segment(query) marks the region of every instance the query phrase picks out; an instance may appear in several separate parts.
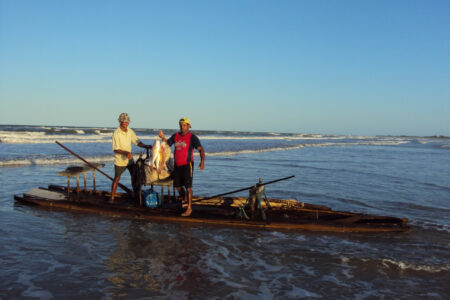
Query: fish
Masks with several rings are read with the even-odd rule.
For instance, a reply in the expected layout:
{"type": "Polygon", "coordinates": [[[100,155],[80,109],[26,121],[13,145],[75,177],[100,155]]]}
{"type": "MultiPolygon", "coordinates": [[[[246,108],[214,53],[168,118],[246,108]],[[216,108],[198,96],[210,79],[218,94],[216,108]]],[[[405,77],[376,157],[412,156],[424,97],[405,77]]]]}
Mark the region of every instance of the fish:
{"type": "Polygon", "coordinates": [[[158,173],[161,173],[161,170],[164,168],[167,161],[169,157],[167,157],[166,152],[167,143],[166,143],[162,141],[158,138],[156,138],[152,149],[152,156],[150,165],[154,170],[155,168],[158,173]]]}
{"type": "Polygon", "coordinates": [[[152,153],[151,166],[157,170],[160,163],[161,159],[160,151],[161,149],[161,143],[160,139],[157,138],[154,143],[152,149],[152,153]]]}

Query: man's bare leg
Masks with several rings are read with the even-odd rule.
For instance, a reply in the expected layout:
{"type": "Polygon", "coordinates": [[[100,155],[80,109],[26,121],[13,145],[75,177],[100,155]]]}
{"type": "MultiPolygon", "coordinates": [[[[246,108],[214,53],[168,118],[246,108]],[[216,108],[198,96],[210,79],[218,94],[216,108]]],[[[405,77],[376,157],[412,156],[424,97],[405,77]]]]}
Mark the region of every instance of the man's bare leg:
{"type": "Polygon", "coordinates": [[[192,212],[192,189],[193,188],[189,187],[187,189],[187,196],[188,206],[186,210],[182,215],[183,216],[190,216],[192,212]]]}
{"type": "Polygon", "coordinates": [[[118,184],[119,183],[120,177],[115,177],[112,184],[111,191],[110,203],[114,203],[114,199],[118,184]]]}
{"type": "Polygon", "coordinates": [[[177,190],[179,195],[182,199],[182,207],[187,201],[187,197],[186,192],[184,188],[185,187],[177,187],[177,190]]]}

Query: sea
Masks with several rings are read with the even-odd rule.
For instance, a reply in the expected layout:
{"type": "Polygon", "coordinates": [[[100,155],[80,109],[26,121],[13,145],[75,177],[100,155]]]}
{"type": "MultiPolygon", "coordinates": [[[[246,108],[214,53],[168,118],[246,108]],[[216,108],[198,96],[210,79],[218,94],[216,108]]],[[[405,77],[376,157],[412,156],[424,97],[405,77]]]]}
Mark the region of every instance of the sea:
{"type": "MultiPolygon", "coordinates": [[[[147,221],[44,209],[15,203],[13,195],[53,184],[66,185],[66,178],[56,175],[68,166],[83,163],[55,143],[59,142],[90,162],[104,163],[103,172],[113,176],[111,137],[115,128],[54,126],[0,125],[0,299],[352,299],[450,299],[450,138],[443,136],[361,136],[302,133],[206,131],[195,130],[206,152],[205,170],[198,169],[199,157],[195,156],[194,196],[209,196],[251,186],[260,180],[267,181],[294,175],[291,179],[268,185],[266,190],[268,197],[288,199],[327,206],[331,209],[407,218],[411,230],[399,233],[358,233],[260,230],[171,223],[155,223],[147,221]]],[[[145,144],[153,144],[158,133],[157,129],[132,128],[145,144]]],[[[97,172],[97,189],[110,190],[111,181],[97,172]]],[[[129,174],[125,174],[120,182],[131,187],[129,174]]],[[[132,151],[136,158],[143,149],[136,146],[132,151]]],[[[164,129],[166,137],[177,129],[164,129]]],[[[245,190],[234,195],[246,196],[245,190]]]]}

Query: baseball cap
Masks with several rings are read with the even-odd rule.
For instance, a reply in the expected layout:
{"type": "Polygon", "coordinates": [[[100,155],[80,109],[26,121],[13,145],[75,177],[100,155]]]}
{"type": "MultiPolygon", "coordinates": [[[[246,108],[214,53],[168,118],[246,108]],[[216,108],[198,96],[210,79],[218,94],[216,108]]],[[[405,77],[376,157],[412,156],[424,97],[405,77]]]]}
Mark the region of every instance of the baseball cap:
{"type": "Polygon", "coordinates": [[[179,121],[179,122],[183,122],[189,124],[190,125],[191,124],[189,118],[185,117],[182,117],[179,121]]]}
{"type": "Polygon", "coordinates": [[[129,124],[130,120],[130,119],[127,113],[121,113],[118,120],[120,121],[118,122],[128,122],[129,124]]]}

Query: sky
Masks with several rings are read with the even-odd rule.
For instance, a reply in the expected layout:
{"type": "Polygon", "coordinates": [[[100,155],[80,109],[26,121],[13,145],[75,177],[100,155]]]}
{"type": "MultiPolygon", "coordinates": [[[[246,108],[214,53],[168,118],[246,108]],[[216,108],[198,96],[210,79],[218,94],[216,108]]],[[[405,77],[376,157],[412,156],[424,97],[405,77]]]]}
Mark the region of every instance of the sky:
{"type": "Polygon", "coordinates": [[[119,113],[126,112],[130,115],[132,128],[177,128],[179,117],[190,117],[193,130],[217,130],[365,135],[450,135],[450,1],[380,0],[241,1],[227,0],[186,1],[44,0],[0,0],[0,124],[83,126],[116,127],[119,113]]]}

